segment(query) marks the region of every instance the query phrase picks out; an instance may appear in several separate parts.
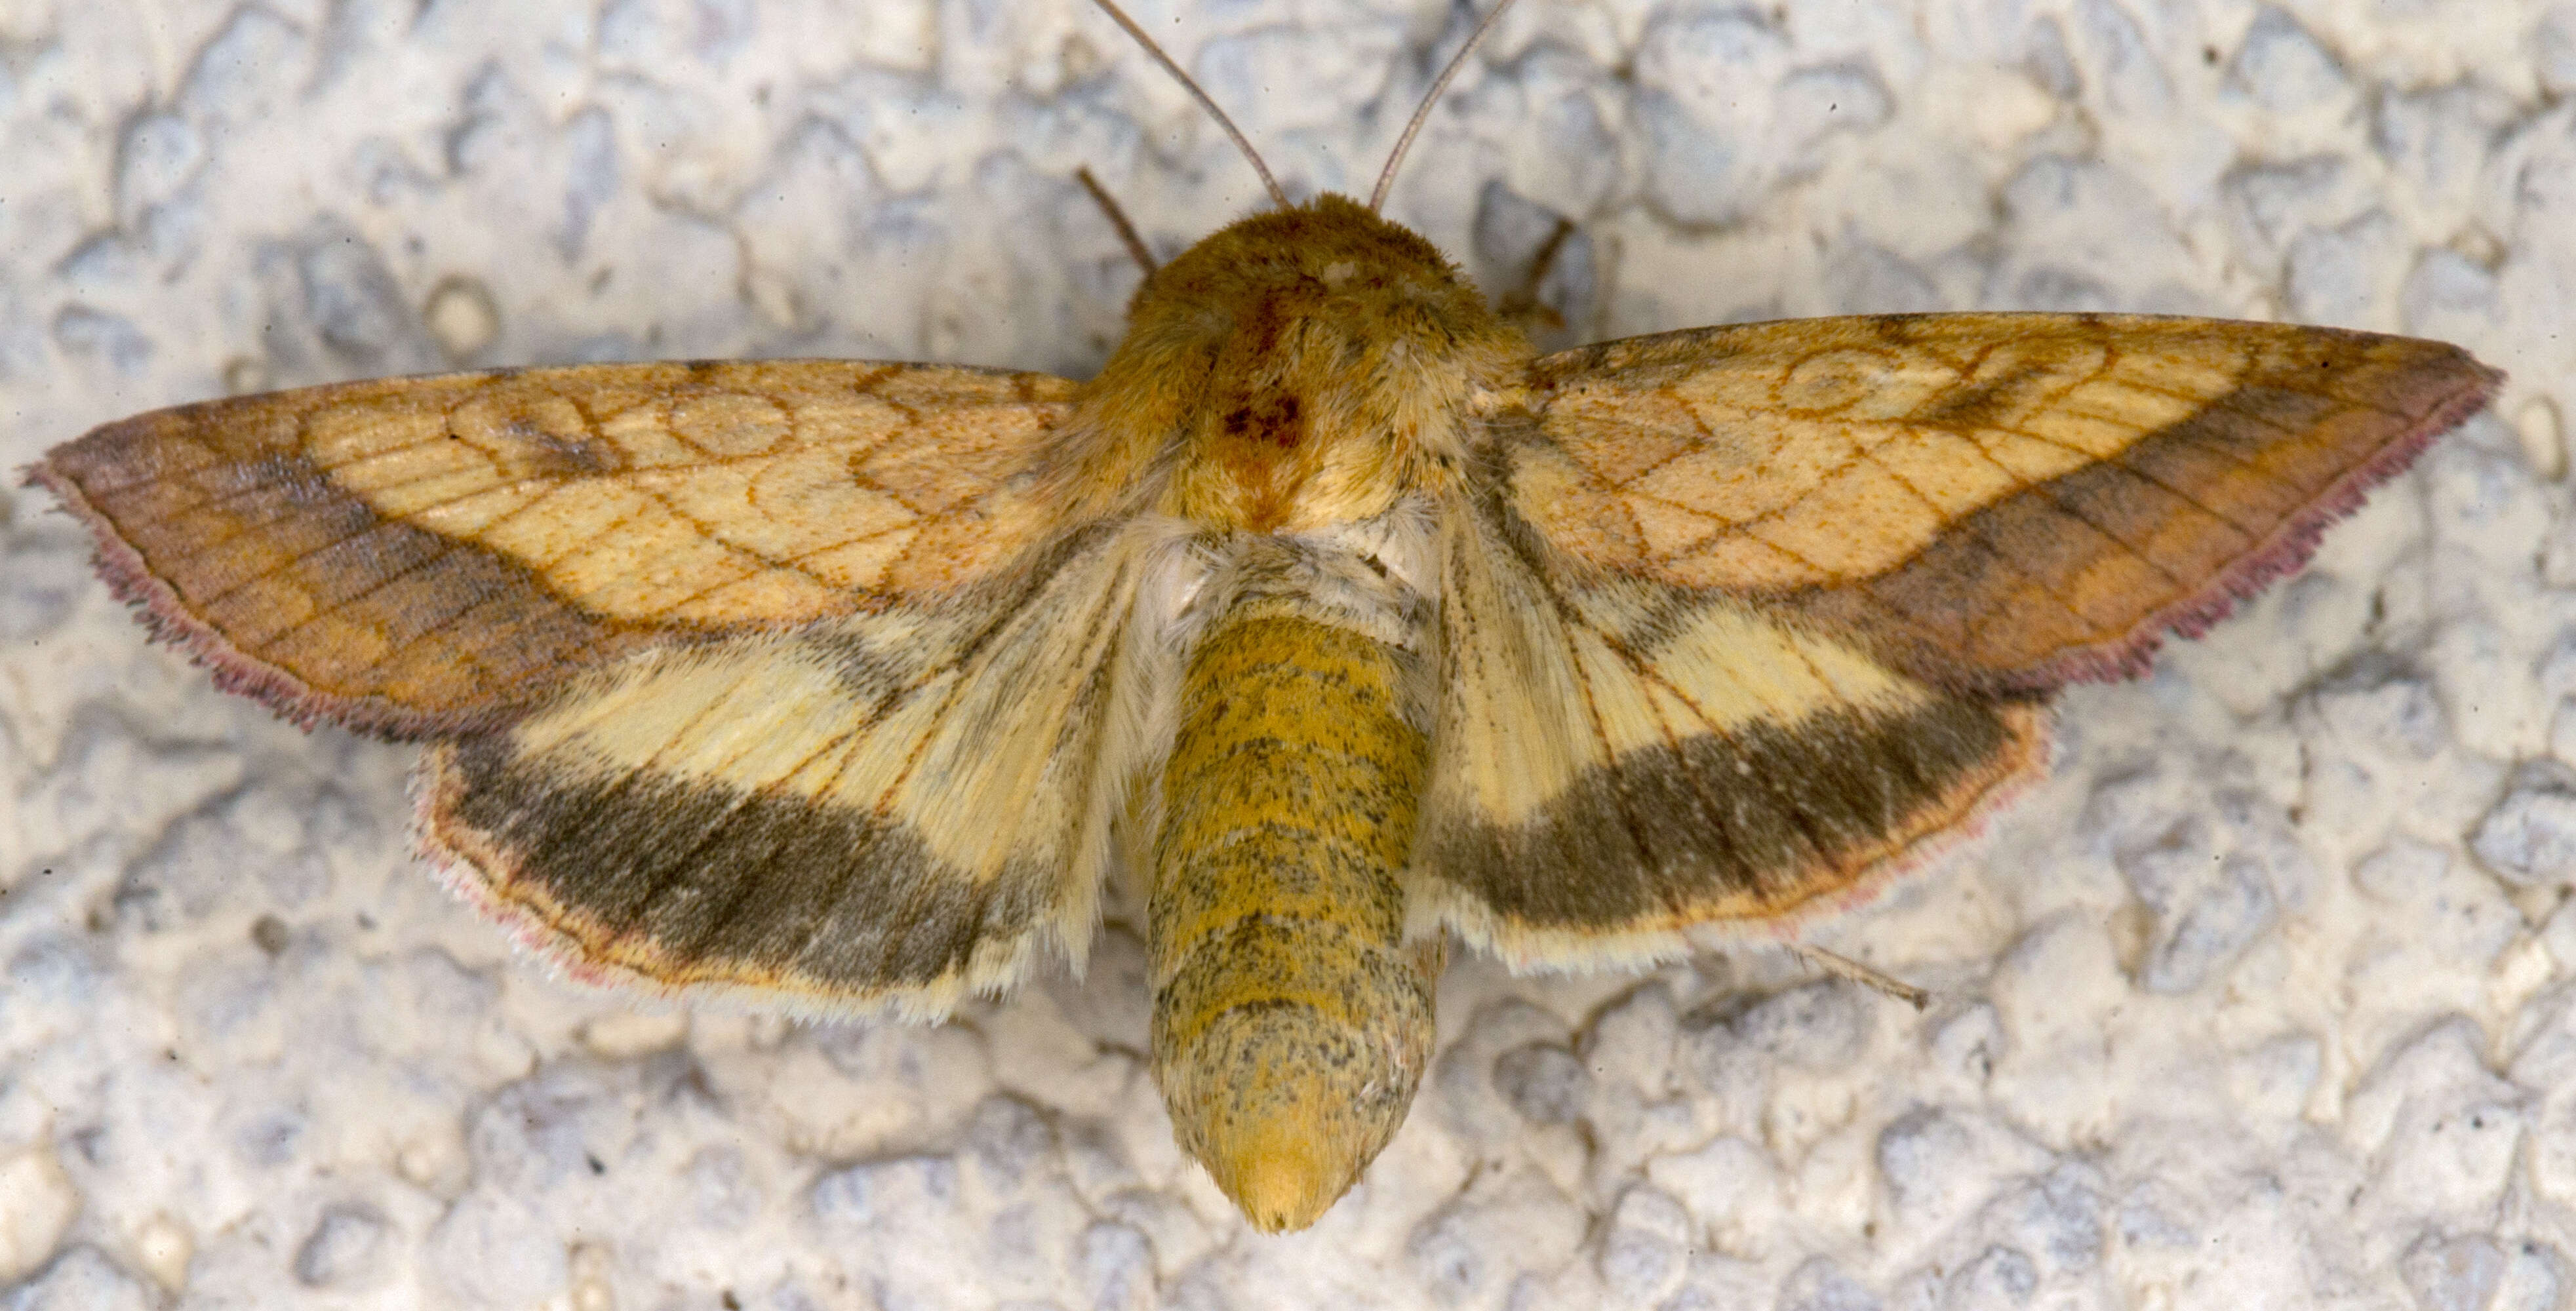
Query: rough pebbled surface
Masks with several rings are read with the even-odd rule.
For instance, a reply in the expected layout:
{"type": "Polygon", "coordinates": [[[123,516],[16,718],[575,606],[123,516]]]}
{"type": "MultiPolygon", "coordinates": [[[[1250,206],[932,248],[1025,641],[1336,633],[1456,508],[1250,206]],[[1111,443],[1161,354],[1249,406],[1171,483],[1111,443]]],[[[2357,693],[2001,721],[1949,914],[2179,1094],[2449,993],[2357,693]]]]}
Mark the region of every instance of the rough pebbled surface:
{"type": "MultiPolygon", "coordinates": [[[[2576,398],[2576,13],[2567,0],[1793,0],[1759,6],[1531,0],[1437,112],[1391,206],[1500,289],[1563,215],[1580,225],[1541,295],[1592,338],[1785,313],[2071,307],[2269,316],[2450,337],[2515,375],[2500,404],[2328,536],[2318,562],[2134,684],[2077,691],[2062,721],[2061,769],[1967,858],[1822,931],[1822,942],[1941,990],[1923,1016],[1761,954],[1643,977],[1518,981],[1470,960],[1443,983],[1441,1051],[1413,1116],[1365,1187],[1306,1236],[1261,1239],[1180,1163],[1147,1077],[1142,947],[1114,925],[1086,981],[1054,980],[940,1030],[806,1028],[740,1015],[646,1013],[545,980],[405,861],[404,750],[294,731],[141,639],[38,494],[10,493],[0,609],[0,1307],[1275,1307],[2008,1308],[2313,1306],[2544,1311],[2576,1287],[2576,683],[2576,537],[2560,425],[2576,398]]],[[[234,391],[439,367],[654,356],[879,355],[1087,372],[1104,356],[1136,272],[1071,175],[1090,165],[1165,255],[1255,202],[1255,182],[1190,104],[1095,14],[1065,0],[699,0],[161,3],[0,5],[0,463],[135,410],[234,391]]],[[[1416,0],[1140,5],[1296,188],[1362,189],[1462,13],[1416,0]]]]}

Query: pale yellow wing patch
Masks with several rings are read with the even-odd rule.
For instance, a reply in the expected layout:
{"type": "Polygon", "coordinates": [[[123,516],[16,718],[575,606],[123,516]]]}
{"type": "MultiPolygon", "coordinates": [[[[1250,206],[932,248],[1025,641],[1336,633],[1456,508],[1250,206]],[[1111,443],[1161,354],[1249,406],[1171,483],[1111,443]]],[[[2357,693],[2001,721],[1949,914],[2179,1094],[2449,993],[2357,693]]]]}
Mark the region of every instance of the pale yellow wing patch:
{"type": "Polygon", "coordinates": [[[2040,766],[2045,714],[2034,704],[1946,692],[1889,668],[1854,647],[1777,620],[1739,599],[1637,580],[1584,575],[1515,547],[1512,533],[1462,505],[1452,512],[1443,541],[1442,700],[1407,913],[1417,936],[1444,928],[1520,967],[1636,964],[1683,954],[1703,926],[1785,927],[1803,914],[1840,905],[1983,811],[2040,766]]]}
{"type": "Polygon", "coordinates": [[[556,702],[507,731],[437,749],[429,759],[423,831],[460,886],[577,976],[668,991],[775,994],[824,1012],[894,1009],[917,1019],[943,1014],[963,995],[1007,987],[1044,948],[1079,962],[1091,935],[1111,813],[1127,766],[1105,759],[1116,650],[1136,589],[1132,550],[1103,531],[1058,549],[1018,594],[988,603],[842,617],[799,630],[647,652],[571,686],[556,702]]]}
{"type": "Polygon", "coordinates": [[[1472,689],[1477,708],[1442,718],[1442,757],[1457,762],[1441,781],[1482,813],[1517,821],[1563,793],[1584,771],[1625,754],[1689,735],[1762,720],[1790,721],[1839,705],[1905,703],[1925,690],[1843,646],[1769,622],[1738,602],[1677,600],[1670,590],[1605,578],[1580,597],[1559,595],[1541,573],[1474,529],[1464,513],[1453,518],[1444,548],[1450,696],[1472,689]],[[1629,637],[1651,632],[1652,662],[1629,637]]]}

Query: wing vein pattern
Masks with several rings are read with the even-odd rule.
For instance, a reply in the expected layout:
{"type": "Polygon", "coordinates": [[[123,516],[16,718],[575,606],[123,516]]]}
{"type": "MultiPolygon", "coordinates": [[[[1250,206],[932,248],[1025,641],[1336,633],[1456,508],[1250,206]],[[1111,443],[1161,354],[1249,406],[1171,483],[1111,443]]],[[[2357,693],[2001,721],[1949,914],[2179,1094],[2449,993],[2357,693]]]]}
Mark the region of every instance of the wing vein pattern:
{"type": "Polygon", "coordinates": [[[1453,931],[1523,967],[1666,958],[1731,927],[1790,933],[1800,916],[1845,904],[1975,825],[2044,765],[2048,694],[2072,679],[2135,673],[2167,631],[2198,632],[2256,586],[2305,560],[2325,525],[2487,400],[2498,377],[2448,345],[2332,330],[2149,317],[1966,314],[1815,320],[1694,330],[1582,348],[1536,362],[1529,413],[1492,429],[1472,486],[1444,523],[1443,699],[1413,872],[1413,931],[1453,931]]]}

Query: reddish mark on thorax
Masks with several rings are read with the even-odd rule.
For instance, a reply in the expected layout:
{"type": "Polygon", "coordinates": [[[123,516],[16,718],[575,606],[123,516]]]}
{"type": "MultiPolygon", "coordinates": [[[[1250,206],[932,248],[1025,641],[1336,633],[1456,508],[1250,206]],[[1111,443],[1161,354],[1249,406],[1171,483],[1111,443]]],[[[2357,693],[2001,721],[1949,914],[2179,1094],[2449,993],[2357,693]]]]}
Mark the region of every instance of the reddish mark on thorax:
{"type": "Polygon", "coordinates": [[[1282,451],[1294,450],[1304,439],[1304,429],[1297,396],[1287,393],[1273,393],[1266,397],[1237,406],[1224,416],[1222,423],[1225,434],[1230,439],[1268,444],[1282,451]]]}

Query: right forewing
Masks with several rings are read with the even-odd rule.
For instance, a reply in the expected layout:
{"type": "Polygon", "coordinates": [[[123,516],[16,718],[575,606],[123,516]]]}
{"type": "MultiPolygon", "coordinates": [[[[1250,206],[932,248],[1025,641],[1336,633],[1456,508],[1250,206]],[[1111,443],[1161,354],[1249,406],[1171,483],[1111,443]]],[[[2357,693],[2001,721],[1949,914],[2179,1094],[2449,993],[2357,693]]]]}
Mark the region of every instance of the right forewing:
{"type": "Polygon", "coordinates": [[[1602,344],[1538,361],[1538,431],[1507,452],[1515,509],[1558,551],[1621,575],[1734,594],[1795,622],[1842,632],[1916,673],[1952,684],[2042,691],[2076,678],[2137,673],[2168,628],[2195,634],[2238,598],[2305,560],[2323,529],[2440,434],[2485,404],[2502,377],[2450,344],[2292,325],[2113,315],[1941,314],[1818,319],[1699,329],[1602,344]]]}

